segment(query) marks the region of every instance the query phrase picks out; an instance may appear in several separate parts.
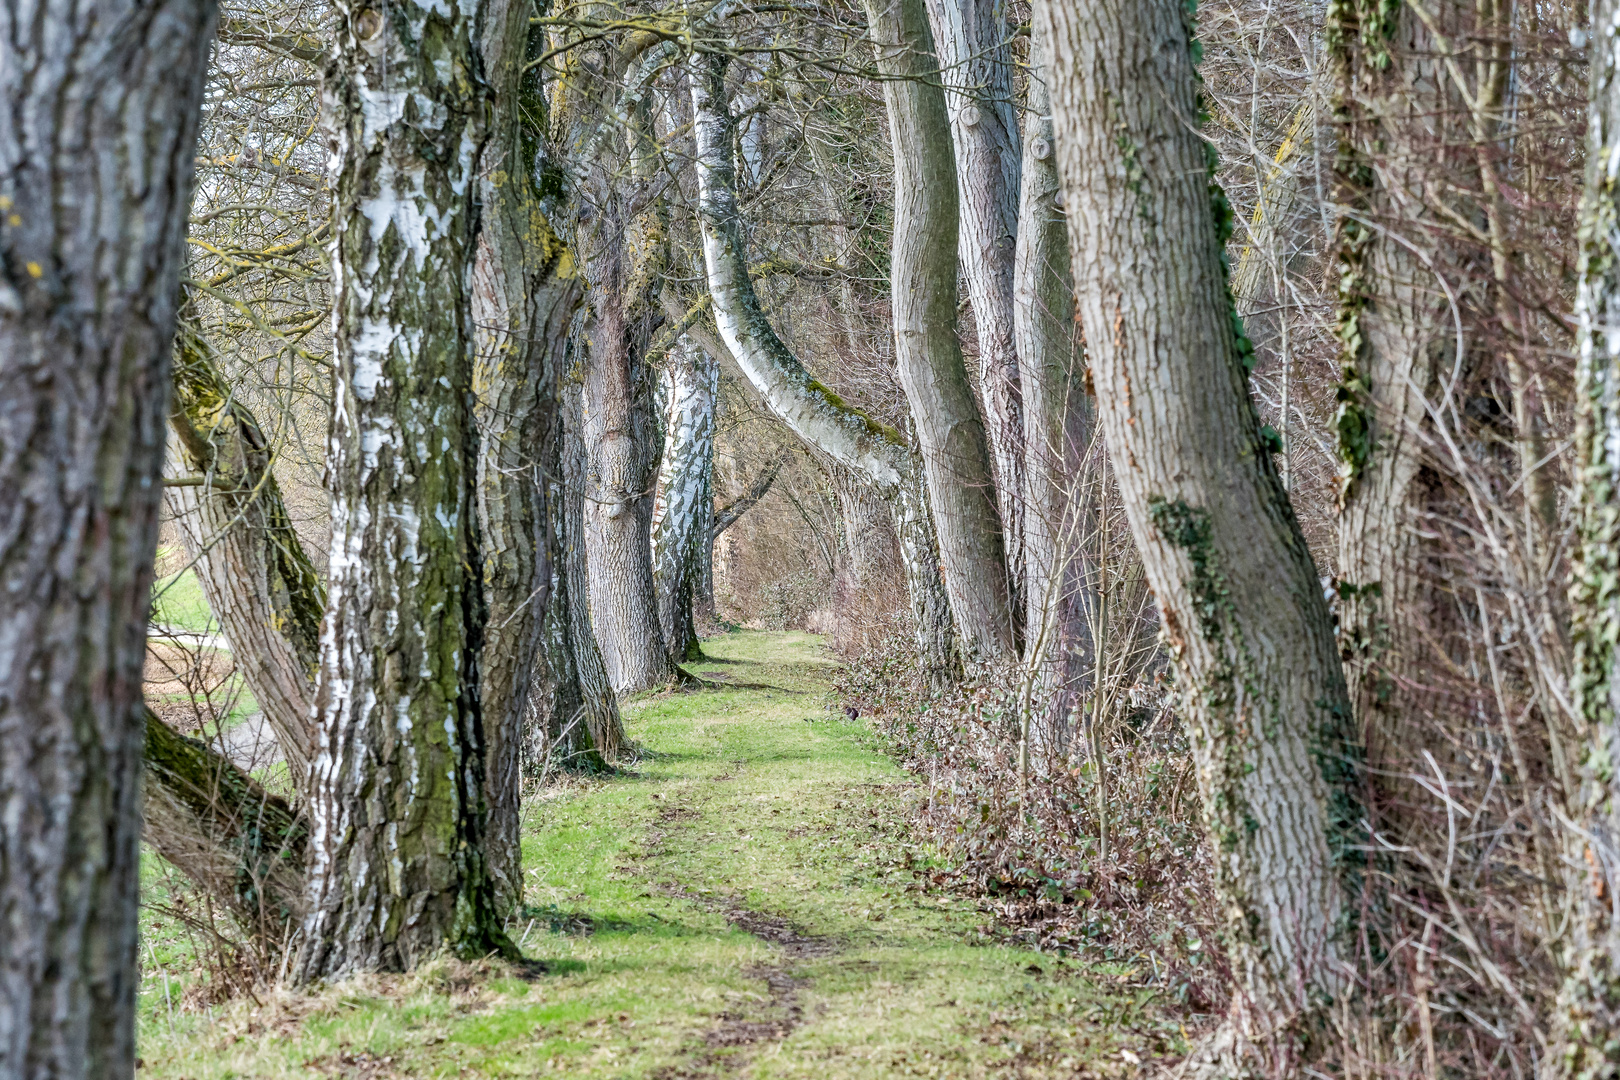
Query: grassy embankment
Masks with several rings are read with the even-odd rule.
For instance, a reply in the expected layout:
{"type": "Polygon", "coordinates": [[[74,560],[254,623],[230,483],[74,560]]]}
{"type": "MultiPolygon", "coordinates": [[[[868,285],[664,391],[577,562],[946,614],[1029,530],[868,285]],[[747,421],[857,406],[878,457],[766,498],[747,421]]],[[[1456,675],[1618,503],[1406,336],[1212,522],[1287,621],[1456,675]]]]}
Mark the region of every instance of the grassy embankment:
{"type": "MultiPolygon", "coordinates": [[[[194,1012],[167,1007],[161,978],[150,972],[142,988],[140,1047],[147,1078],[529,1076],[830,1078],[1127,1075],[1154,1025],[1144,1000],[1115,973],[991,943],[976,905],[926,884],[936,854],[906,836],[899,811],[913,795],[910,781],[879,753],[864,725],[827,710],[826,683],[833,663],[810,634],[738,633],[705,644],[713,659],[695,668],[714,682],[746,685],[644,698],[626,707],[627,727],[644,752],[641,761],[617,776],[566,781],[533,800],[526,826],[527,905],[511,926],[531,965],[441,963],[409,977],[372,977],[302,995],[283,992],[194,1012]]],[[[153,925],[159,962],[171,970],[184,965],[183,945],[170,926],[153,925]]]]}

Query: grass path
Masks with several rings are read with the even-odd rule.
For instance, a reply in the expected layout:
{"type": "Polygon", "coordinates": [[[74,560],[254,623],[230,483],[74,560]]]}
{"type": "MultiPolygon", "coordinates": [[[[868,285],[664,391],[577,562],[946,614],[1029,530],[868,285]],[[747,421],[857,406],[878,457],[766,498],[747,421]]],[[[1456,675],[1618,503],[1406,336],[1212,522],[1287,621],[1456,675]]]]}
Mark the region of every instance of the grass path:
{"type": "Polygon", "coordinates": [[[1145,1006],[1111,975],[992,942],[975,904],[928,885],[931,852],[907,837],[899,813],[915,793],[910,780],[878,753],[864,725],[827,710],[831,660],[810,634],[739,633],[705,643],[711,659],[695,669],[713,682],[750,685],[645,698],[626,707],[627,726],[644,757],[623,775],[556,785],[530,807],[524,836],[529,901],[513,926],[532,968],[442,962],[412,976],[358,980],[309,997],[288,994],[172,1017],[153,977],[142,994],[142,1075],[208,1080],[230,1077],[558,1076],[676,1080],[701,1077],[832,1078],[1131,1075],[1145,1006]]]}

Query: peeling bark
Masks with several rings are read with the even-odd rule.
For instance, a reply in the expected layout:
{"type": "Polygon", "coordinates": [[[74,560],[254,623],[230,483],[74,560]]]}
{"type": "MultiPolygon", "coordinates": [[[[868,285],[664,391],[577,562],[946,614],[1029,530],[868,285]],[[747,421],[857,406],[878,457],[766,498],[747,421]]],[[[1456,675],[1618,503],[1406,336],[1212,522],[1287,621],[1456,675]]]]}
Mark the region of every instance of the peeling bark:
{"type": "Polygon", "coordinates": [[[143,710],[140,688],[160,500],[172,339],[205,67],[216,14],[211,0],[47,0],[0,10],[0,388],[0,705],[0,1077],[128,1078],[133,1070],[143,710]]]}
{"type": "Polygon", "coordinates": [[[688,340],[671,351],[667,372],[668,406],[665,421],[665,449],[659,484],[662,513],[653,531],[653,569],[660,624],[670,658],[677,662],[700,660],[703,654],[693,621],[693,605],[701,569],[701,545],[713,544],[710,529],[716,400],[718,391],[718,363],[703,350],[688,340]]]}
{"type": "Polygon", "coordinates": [[[1158,602],[1165,636],[1175,660],[1210,841],[1226,939],[1237,982],[1234,1012],[1222,1036],[1195,1055],[1208,1076],[1250,1068],[1257,1051],[1279,1075],[1297,1074],[1301,1055],[1311,1055],[1318,1008],[1347,989],[1336,959],[1360,875],[1361,761],[1329,614],[1307,546],[1268,453],[1246,383],[1247,372],[1222,258],[1231,212],[1211,179],[1205,145],[1185,119],[1199,114],[1191,19],[1182,0],[1057,0],[1040,11],[1051,41],[1052,97],[1077,293],[1102,421],[1127,516],[1158,602]]]}
{"type": "Polygon", "coordinates": [[[311,902],[298,973],[302,981],[373,971],[409,970],[445,947],[467,957],[515,952],[500,926],[494,882],[485,857],[484,737],[478,666],[486,618],[479,566],[473,340],[468,294],[475,247],[474,203],[488,94],[481,82],[475,0],[449,7],[394,0],[380,10],[360,1],[339,3],[335,58],[324,83],[326,122],[337,176],[332,250],[336,387],[328,466],[333,496],[328,608],[317,693],[320,743],[312,783],[311,902]]]}
{"type": "Polygon", "coordinates": [[[233,661],[275,734],[296,790],[305,791],[315,743],[311,716],[319,654],[320,624],[326,601],[325,587],[295,532],[271,468],[272,450],[250,409],[233,392],[220,373],[212,351],[197,328],[182,320],[176,336],[170,421],[185,469],[204,478],[203,486],[170,486],[164,492],[208,604],[232,650],[233,661]]]}

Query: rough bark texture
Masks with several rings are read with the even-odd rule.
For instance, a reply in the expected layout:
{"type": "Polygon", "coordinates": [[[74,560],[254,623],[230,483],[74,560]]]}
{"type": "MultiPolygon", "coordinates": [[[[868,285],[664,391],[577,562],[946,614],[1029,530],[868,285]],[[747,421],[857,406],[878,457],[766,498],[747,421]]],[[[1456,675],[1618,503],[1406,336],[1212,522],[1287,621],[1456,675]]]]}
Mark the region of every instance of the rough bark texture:
{"type": "Polygon", "coordinates": [[[1102,419],[1125,508],[1179,669],[1181,695],[1214,855],[1215,876],[1237,987],[1234,1021],[1206,1052],[1228,1060],[1254,1046],[1288,1073],[1316,1008],[1343,988],[1333,964],[1346,912],[1345,893],[1358,874],[1359,760],[1330,617],[1304,540],[1266,448],[1246,384],[1245,346],[1237,332],[1222,257],[1231,211],[1210,178],[1205,146],[1186,120],[1199,114],[1189,15],[1181,0],[1061,0],[1044,9],[1051,45],[1052,97],[1079,304],[1102,419]]]}
{"type": "Polygon", "coordinates": [[[485,746],[485,791],[489,809],[486,851],[500,911],[508,914],[522,899],[520,814],[523,747],[541,658],[543,626],[553,579],[546,499],[546,459],[558,440],[557,399],[570,323],[584,293],[570,252],[553,230],[536,191],[548,159],[528,118],[540,108],[539,72],[524,74],[532,6],[507,0],[484,0],[481,52],[493,95],[491,133],[480,168],[480,216],[470,306],[477,348],[474,375],[478,445],[476,502],[486,623],[479,675],[485,746]]]}
{"type": "Polygon", "coordinates": [[[148,710],[145,719],[144,841],[228,909],[246,931],[280,942],[285,925],[299,922],[305,910],[305,863],[309,823],[280,797],[272,794],[227,758],[204,743],[175,732],[148,710]]]}
{"type": "Polygon", "coordinates": [[[1036,670],[1040,684],[1051,689],[1055,718],[1067,716],[1068,701],[1062,688],[1077,689],[1094,659],[1087,605],[1095,601],[1095,583],[1087,571],[1087,548],[1095,522],[1091,491],[1084,489],[1084,460],[1095,422],[1093,402],[1083,386],[1084,359],[1075,313],[1065,216],[1057,203],[1060,188],[1048,90],[1044,29],[1033,30],[1016,254],[1014,321],[1023,389],[1025,472],[1025,662],[1036,670]]]}
{"type": "Polygon", "coordinates": [[[468,292],[475,240],[473,210],[486,95],[480,82],[475,4],[426,7],[394,0],[380,8],[341,2],[325,106],[337,177],[332,252],[337,380],[328,467],[333,494],[329,597],[317,694],[320,740],[312,787],[311,902],[299,972],[302,980],[412,967],[444,947],[468,956],[511,950],[500,925],[485,853],[484,752],[478,669],[485,619],[476,537],[472,341],[468,292]]]}
{"type": "Polygon", "coordinates": [[[164,452],[171,341],[204,73],[215,12],[210,0],[85,0],[75,3],[0,4],[0,594],[0,916],[0,1076],[95,1078],[132,1076],[143,712],[141,681],[164,452]]]}
{"type": "Polygon", "coordinates": [[[732,121],[725,96],[723,57],[698,56],[691,69],[700,213],[706,273],[720,342],[731,359],[779,417],[808,444],[865,478],[894,508],[916,628],[920,660],[927,680],[938,685],[952,677],[957,665],[953,655],[951,610],[938,568],[939,556],[922,463],[897,432],[850,407],[810,374],[772,328],[749,277],[736,196],[732,121]]]}
{"type": "Polygon", "coordinates": [[[867,0],[869,31],[877,49],[889,119],[895,174],[895,215],[890,270],[897,367],[910,407],[924,461],[947,592],[966,660],[971,664],[1014,656],[1014,618],[989,448],[965,367],[956,327],[958,219],[955,170],[943,89],[933,80],[934,51],[922,0],[867,0]]]}
{"type": "Polygon", "coordinates": [[[544,627],[545,694],[536,694],[529,730],[527,772],[540,777],[548,763],[570,768],[603,768],[618,762],[629,744],[589,615],[584,520],[586,454],[581,433],[580,388],[570,383],[563,391],[558,447],[548,497],[548,513],[554,538],[553,589],[544,627]]]}
{"type": "Polygon", "coordinates": [[[1620,1073],[1620,922],[1613,909],[1620,879],[1620,610],[1620,151],[1620,1],[1599,0],[1592,8],[1592,92],[1585,199],[1580,230],[1576,439],[1580,542],[1572,574],[1574,667],[1571,687],[1584,728],[1581,785],[1572,809],[1582,832],[1571,837],[1570,890],[1575,909],[1563,958],[1566,978],[1556,1008],[1551,1075],[1570,1080],[1600,1080],[1620,1073]]]}
{"type": "Polygon", "coordinates": [[[1352,209],[1338,226],[1339,329],[1342,366],[1337,427],[1341,493],[1339,548],[1340,636],[1351,698],[1376,758],[1398,745],[1407,715],[1423,707],[1426,662],[1438,632],[1428,617],[1437,602],[1425,585],[1421,515],[1433,484],[1423,482],[1423,442],[1433,432],[1428,403],[1439,401],[1437,378],[1455,367],[1455,339],[1444,296],[1429,269],[1414,251],[1364,220],[1381,218],[1420,223],[1431,217],[1424,205],[1436,158],[1446,154],[1444,74],[1418,18],[1366,9],[1337,8],[1327,30],[1336,79],[1335,120],[1341,131],[1337,160],[1338,202],[1352,209]]]}
{"type": "Polygon", "coordinates": [[[1016,243],[1020,219],[1020,142],[1006,6],[1002,0],[926,0],[950,125],[960,210],[959,257],[973,312],[980,363],[980,388],[992,457],[1015,617],[1021,620],[1024,576],[1024,431],[1020,358],[1016,347],[1014,306],[1016,243]]]}
{"type": "Polygon", "coordinates": [[[667,371],[668,404],[665,419],[665,446],[658,491],[663,510],[653,530],[653,568],[660,623],[670,657],[677,662],[702,659],[701,647],[693,619],[693,604],[701,571],[702,545],[713,544],[709,534],[713,500],[712,489],[715,416],[719,371],[717,362],[694,343],[686,340],[670,352],[667,371]]]}
{"type": "Polygon", "coordinates": [[[231,649],[234,663],[275,734],[296,790],[305,791],[315,740],[311,716],[326,588],[295,532],[271,468],[271,449],[253,414],[225,382],[209,344],[183,319],[176,336],[170,421],[187,479],[200,478],[202,483],[168,486],[165,496],[209,605],[231,649]]]}

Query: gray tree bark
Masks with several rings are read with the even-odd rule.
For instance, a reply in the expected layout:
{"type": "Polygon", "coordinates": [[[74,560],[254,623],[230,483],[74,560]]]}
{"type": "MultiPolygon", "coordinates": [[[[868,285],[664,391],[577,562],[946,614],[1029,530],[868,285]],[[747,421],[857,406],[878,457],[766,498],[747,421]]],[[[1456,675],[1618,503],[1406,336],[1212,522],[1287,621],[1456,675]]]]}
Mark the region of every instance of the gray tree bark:
{"type": "Polygon", "coordinates": [[[849,406],[809,373],[771,327],[749,276],[736,196],[733,125],[725,95],[724,58],[701,54],[693,61],[690,79],[694,106],[700,219],[706,272],[717,330],[726,352],[771,408],[802,440],[862,476],[893,506],[916,628],[919,655],[925,679],[936,686],[945,684],[956,672],[951,609],[939,570],[940,561],[923,464],[897,432],[849,406]]]}
{"type": "Polygon", "coordinates": [[[957,187],[944,92],[936,82],[933,44],[921,0],[867,0],[869,32],[877,49],[889,119],[895,174],[895,216],[890,270],[897,367],[911,410],[925,466],[947,592],[966,660],[971,664],[1004,660],[1016,654],[1012,597],[997,503],[996,482],[985,431],[968,379],[957,333],[957,187]]]}
{"type": "Polygon", "coordinates": [[[1015,618],[1021,620],[1025,572],[1024,531],[1024,429],[1020,360],[1015,340],[1016,239],[1020,220],[1020,142],[1006,6],[1002,0],[925,0],[943,85],[954,154],[960,216],[958,253],[973,312],[980,360],[980,388],[991,452],[1015,618]]]}
{"type": "Polygon", "coordinates": [[[484,739],[478,667],[486,619],[479,567],[473,346],[469,293],[476,238],[474,212],[487,94],[481,81],[477,11],[393,0],[381,10],[359,2],[339,4],[337,39],[323,94],[336,174],[333,251],[336,385],[328,467],[333,496],[329,597],[317,693],[320,738],[312,785],[311,903],[298,972],[303,981],[368,971],[410,969],[444,947],[468,956],[516,952],[502,930],[485,849],[484,739]]]}
{"type": "Polygon", "coordinates": [[[717,362],[693,342],[685,339],[670,352],[667,364],[668,404],[665,417],[665,446],[658,487],[663,510],[653,530],[653,568],[659,618],[669,656],[676,662],[702,659],[701,647],[693,619],[693,606],[701,570],[702,546],[711,544],[713,454],[719,369],[717,362]]]}
{"type": "Polygon", "coordinates": [[[538,72],[525,73],[532,6],[507,0],[485,0],[481,54],[492,91],[492,128],[479,175],[480,220],[471,291],[471,312],[477,349],[473,379],[478,440],[476,507],[486,619],[479,675],[485,749],[485,791],[489,809],[486,851],[500,912],[509,913],[522,899],[520,816],[524,742],[533,705],[528,698],[540,680],[544,628],[553,580],[551,534],[548,524],[546,463],[559,438],[558,399],[570,324],[584,294],[569,251],[554,230],[538,195],[539,172],[549,166],[549,155],[530,119],[544,109],[538,72]]]}
{"type": "Polygon", "coordinates": [[[0,1076],[124,1079],[133,1073],[142,745],[145,719],[141,683],[164,454],[171,343],[205,67],[216,10],[211,0],[48,2],[0,8],[0,338],[0,620],[0,1076]]]}
{"type": "MultiPolygon", "coordinates": [[[[1052,127],[1044,27],[1032,31],[1026,122],[1015,266],[1014,323],[1022,379],[1026,494],[1024,527],[1026,622],[1025,662],[1036,671],[1039,684],[1054,691],[1075,686],[1092,667],[1093,649],[1087,612],[1095,601],[1096,585],[1088,571],[1087,548],[1097,521],[1084,480],[1085,455],[1095,426],[1094,406],[1083,385],[1085,358],[1075,318],[1074,288],[1052,127]]],[[[1066,715],[1066,699],[1058,692],[1053,706],[1066,715]]]]}
{"type": "Polygon", "coordinates": [[[1582,208],[1578,275],[1577,454],[1579,545],[1572,569],[1573,665],[1571,687],[1583,729],[1580,786],[1570,806],[1579,829],[1571,838],[1569,894],[1574,911],[1563,952],[1564,982],[1555,1008],[1550,1075],[1566,1080],[1595,1080],[1620,1074],[1620,920],[1613,907],[1620,879],[1620,779],[1613,764],[1620,759],[1620,545],[1620,301],[1620,47],[1620,0],[1600,0],[1592,5],[1592,73],[1585,198],[1582,208]]]}
{"type": "Polygon", "coordinates": [[[306,904],[305,873],[309,822],[280,797],[270,793],[234,763],[204,743],[175,732],[149,711],[145,712],[144,759],[143,840],[223,906],[247,932],[279,945],[284,939],[284,927],[300,922],[306,904]]]}
{"type": "Polygon", "coordinates": [[[203,484],[167,486],[166,498],[209,605],[232,649],[232,660],[274,732],[296,791],[305,791],[316,740],[311,717],[326,589],[294,530],[271,467],[271,448],[251,411],[224,380],[211,349],[195,327],[182,320],[176,335],[170,425],[175,433],[183,467],[203,484]]]}
{"type": "Polygon", "coordinates": [[[1258,1050],[1281,1075],[1299,1069],[1299,1054],[1310,1055],[1316,1009],[1345,989],[1335,963],[1359,872],[1360,758],[1329,613],[1304,539],[1268,454],[1246,384],[1245,345],[1237,335],[1222,257],[1231,212],[1211,181],[1205,146],[1187,121],[1199,113],[1190,17],[1182,0],[1058,0],[1042,9],[1051,44],[1052,98],[1079,305],[1104,428],[1127,516],[1158,601],[1166,640],[1176,660],[1237,988],[1231,1023],[1200,1054],[1209,1071],[1244,1069],[1258,1050]]]}

